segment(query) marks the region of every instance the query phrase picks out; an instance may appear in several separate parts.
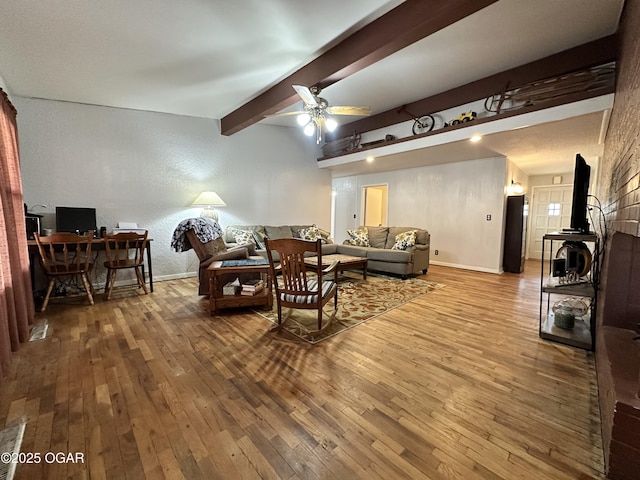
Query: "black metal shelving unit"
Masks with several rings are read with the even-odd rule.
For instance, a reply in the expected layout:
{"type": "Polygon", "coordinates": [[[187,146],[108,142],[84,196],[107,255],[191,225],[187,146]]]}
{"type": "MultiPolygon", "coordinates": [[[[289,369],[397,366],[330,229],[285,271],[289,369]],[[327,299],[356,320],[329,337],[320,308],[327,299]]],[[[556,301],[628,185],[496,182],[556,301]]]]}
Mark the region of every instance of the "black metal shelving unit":
{"type": "Polygon", "coordinates": [[[589,350],[595,350],[595,320],[597,301],[599,262],[600,249],[598,236],[594,234],[568,233],[560,232],[543,235],[540,301],[539,334],[541,338],[589,350]],[[554,242],[556,246],[559,242],[565,242],[584,243],[590,250],[592,257],[591,265],[587,275],[577,278],[575,282],[563,281],[563,277],[553,277],[554,242]],[[556,324],[552,305],[557,301],[568,297],[579,297],[588,300],[588,311],[584,316],[575,318],[574,326],[570,329],[558,327],[556,324]],[[545,251],[548,244],[549,260],[545,259],[545,251]]]}

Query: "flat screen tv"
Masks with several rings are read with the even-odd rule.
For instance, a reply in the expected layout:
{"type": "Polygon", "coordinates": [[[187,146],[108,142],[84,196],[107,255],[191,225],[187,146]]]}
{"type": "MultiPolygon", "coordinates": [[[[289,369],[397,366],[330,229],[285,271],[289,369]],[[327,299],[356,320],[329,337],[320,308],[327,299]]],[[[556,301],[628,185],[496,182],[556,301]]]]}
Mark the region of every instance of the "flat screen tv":
{"type": "Polygon", "coordinates": [[[587,202],[591,168],[580,154],[576,154],[576,158],[574,174],[573,191],[571,218],[571,231],[582,233],[589,233],[589,224],[587,210],[587,202]]]}
{"type": "Polygon", "coordinates": [[[96,208],[66,207],[56,207],[56,232],[69,232],[83,234],[91,230],[96,232],[96,208]]]}

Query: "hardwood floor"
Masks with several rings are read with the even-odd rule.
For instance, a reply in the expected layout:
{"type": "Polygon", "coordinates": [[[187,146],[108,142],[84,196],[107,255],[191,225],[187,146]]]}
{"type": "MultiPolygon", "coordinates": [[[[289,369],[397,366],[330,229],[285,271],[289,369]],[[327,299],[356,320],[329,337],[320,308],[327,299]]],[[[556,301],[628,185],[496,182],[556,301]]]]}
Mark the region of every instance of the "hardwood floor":
{"type": "Polygon", "coordinates": [[[594,356],[588,352],[538,339],[539,263],[529,262],[524,273],[497,275],[433,266],[425,278],[447,286],[314,346],[268,331],[269,322],[250,311],[234,311],[215,317],[208,316],[206,299],[198,296],[196,278],[156,283],[154,294],[118,293],[108,302],[96,294],[96,305],[53,303],[36,318],[50,322],[46,339],[26,344],[14,357],[11,373],[0,381],[0,425],[11,425],[23,417],[28,420],[21,452],[83,453],[85,463],[40,463],[18,465],[15,478],[168,479],[304,478],[331,479],[530,479],[543,480],[604,478],[594,356]]]}

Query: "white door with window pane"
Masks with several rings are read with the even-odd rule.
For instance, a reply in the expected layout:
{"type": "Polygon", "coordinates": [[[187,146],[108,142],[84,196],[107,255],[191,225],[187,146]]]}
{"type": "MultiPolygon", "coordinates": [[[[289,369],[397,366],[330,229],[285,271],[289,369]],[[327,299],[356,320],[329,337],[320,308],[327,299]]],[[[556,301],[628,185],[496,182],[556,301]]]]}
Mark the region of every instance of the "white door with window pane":
{"type": "Polygon", "coordinates": [[[530,223],[528,245],[529,245],[527,258],[541,259],[542,255],[542,239],[543,235],[553,232],[560,231],[564,228],[569,228],[570,224],[572,201],[572,193],[573,189],[572,185],[554,185],[556,186],[534,187],[532,200],[530,208],[530,223]]]}

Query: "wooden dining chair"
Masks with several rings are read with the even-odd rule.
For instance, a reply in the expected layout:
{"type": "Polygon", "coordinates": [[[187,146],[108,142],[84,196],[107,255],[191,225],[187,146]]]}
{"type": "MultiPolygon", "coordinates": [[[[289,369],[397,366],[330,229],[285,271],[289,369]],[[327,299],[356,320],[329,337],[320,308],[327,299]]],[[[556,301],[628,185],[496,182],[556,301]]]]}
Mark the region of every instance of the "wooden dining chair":
{"type": "Polygon", "coordinates": [[[55,283],[65,278],[80,277],[90,303],[94,304],[92,293],[93,289],[89,276],[93,266],[91,255],[91,249],[94,231],[89,231],[84,237],[73,233],[57,233],[46,236],[41,236],[37,233],[34,234],[39,251],[44,271],[48,279],[48,285],[41,312],[46,311],[55,283]]]}
{"type": "Polygon", "coordinates": [[[107,258],[103,265],[107,268],[107,277],[105,285],[105,292],[107,301],[111,298],[112,291],[116,278],[116,274],[118,270],[129,269],[134,269],[138,287],[143,289],[146,295],[148,292],[142,272],[145,251],[147,244],[147,230],[143,233],[129,232],[123,232],[104,236],[105,250],[107,258]]]}
{"type": "Polygon", "coordinates": [[[335,317],[338,305],[337,278],[339,261],[334,261],[323,269],[322,260],[321,240],[310,241],[293,238],[286,238],[273,240],[265,239],[265,243],[276,294],[278,321],[277,328],[281,328],[289,317],[293,309],[317,309],[317,329],[321,330],[327,327],[335,317]],[[323,325],[323,308],[332,298],[334,302],[334,309],[328,321],[323,325]],[[305,254],[318,257],[317,265],[305,264],[305,254]],[[283,307],[290,309],[286,317],[281,316],[283,307]]]}

